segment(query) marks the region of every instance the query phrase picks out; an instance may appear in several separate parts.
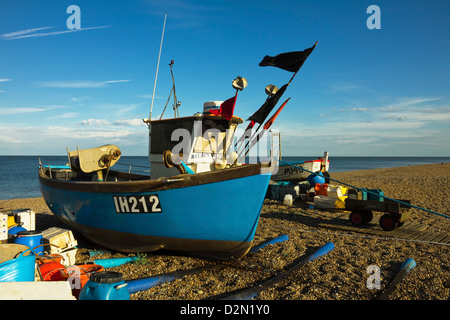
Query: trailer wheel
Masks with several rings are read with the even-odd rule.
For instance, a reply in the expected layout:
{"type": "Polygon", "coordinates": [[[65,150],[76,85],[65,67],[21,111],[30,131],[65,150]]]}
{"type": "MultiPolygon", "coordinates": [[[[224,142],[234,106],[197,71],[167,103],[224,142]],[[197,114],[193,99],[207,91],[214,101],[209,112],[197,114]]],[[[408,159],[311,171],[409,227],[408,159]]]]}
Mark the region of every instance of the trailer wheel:
{"type": "Polygon", "coordinates": [[[373,215],[372,211],[364,211],[364,223],[366,223],[366,224],[372,221],[373,217],[373,215]]]}
{"type": "Polygon", "coordinates": [[[360,226],[362,223],[363,219],[362,215],[358,212],[352,211],[349,217],[349,221],[350,221],[352,225],[356,226],[360,226]]]}
{"type": "Polygon", "coordinates": [[[352,211],[349,217],[349,219],[352,225],[357,226],[359,226],[363,224],[364,222],[364,217],[363,212],[359,211],[352,211]]]}
{"type": "Polygon", "coordinates": [[[372,220],[373,216],[373,213],[370,211],[366,211],[360,210],[362,211],[352,211],[349,217],[349,219],[352,225],[356,226],[360,226],[368,223],[372,220]]]}
{"type": "Polygon", "coordinates": [[[380,218],[379,223],[383,230],[387,231],[391,231],[395,229],[396,228],[398,224],[397,220],[395,216],[391,214],[385,214],[381,217],[380,218]]]}

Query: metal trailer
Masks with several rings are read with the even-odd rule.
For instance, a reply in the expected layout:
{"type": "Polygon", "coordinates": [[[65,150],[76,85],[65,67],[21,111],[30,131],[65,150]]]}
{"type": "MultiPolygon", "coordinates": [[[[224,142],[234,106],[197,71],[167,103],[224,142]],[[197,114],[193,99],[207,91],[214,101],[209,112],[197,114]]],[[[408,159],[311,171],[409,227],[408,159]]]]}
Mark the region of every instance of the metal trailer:
{"type": "Polygon", "coordinates": [[[352,211],[349,217],[351,223],[356,226],[361,226],[367,224],[373,219],[373,215],[372,211],[382,212],[386,213],[380,217],[379,222],[382,229],[386,231],[391,231],[398,227],[402,226],[406,220],[410,219],[410,211],[411,207],[406,204],[410,204],[410,200],[397,200],[401,202],[384,199],[384,201],[362,200],[351,199],[347,198],[345,201],[346,210],[352,211]]]}

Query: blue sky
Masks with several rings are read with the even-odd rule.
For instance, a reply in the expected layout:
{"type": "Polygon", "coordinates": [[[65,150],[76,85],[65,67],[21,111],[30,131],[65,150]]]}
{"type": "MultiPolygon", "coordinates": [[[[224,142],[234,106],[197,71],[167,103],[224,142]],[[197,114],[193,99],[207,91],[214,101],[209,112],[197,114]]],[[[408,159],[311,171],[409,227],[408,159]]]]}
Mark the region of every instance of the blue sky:
{"type": "MultiPolygon", "coordinates": [[[[290,79],[291,73],[277,68],[257,66],[264,56],[306,49],[318,41],[317,46],[283,96],[291,99],[272,127],[281,130],[283,155],[322,155],[325,150],[333,156],[450,156],[450,65],[448,61],[450,49],[449,22],[450,2],[445,0],[372,1],[356,0],[334,1],[234,1],[153,0],[109,1],[41,1],[1,0],[0,5],[0,155],[65,155],[66,149],[89,148],[109,143],[119,145],[124,155],[146,155],[148,151],[148,130],[141,120],[149,115],[164,15],[168,13],[153,111],[153,117],[161,114],[172,86],[169,64],[173,59],[177,98],[181,101],[180,116],[188,116],[202,110],[204,101],[228,99],[235,94],[230,82],[238,76],[248,79],[248,87],[239,94],[234,114],[245,120],[259,108],[266,98],[263,88],[270,83],[280,87],[290,79]],[[67,21],[73,15],[66,10],[71,4],[80,7],[80,30],[67,29],[67,21]],[[369,29],[366,22],[373,14],[366,11],[371,4],[380,7],[380,29],[369,29]]],[[[169,104],[164,117],[174,115],[169,104]]]]}

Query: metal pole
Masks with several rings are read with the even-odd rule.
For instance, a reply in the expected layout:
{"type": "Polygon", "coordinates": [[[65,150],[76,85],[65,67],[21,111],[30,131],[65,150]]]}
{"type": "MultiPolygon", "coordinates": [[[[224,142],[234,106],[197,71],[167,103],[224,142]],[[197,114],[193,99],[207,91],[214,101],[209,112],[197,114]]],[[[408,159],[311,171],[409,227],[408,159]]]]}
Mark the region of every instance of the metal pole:
{"type": "Polygon", "coordinates": [[[150,113],[149,119],[151,122],[152,112],[153,106],[155,93],[159,66],[160,59],[163,41],[165,28],[167,13],[166,13],[164,18],[164,22],[161,40],[160,46],[158,59],[156,72],[154,85],[152,99],[150,113]]]}

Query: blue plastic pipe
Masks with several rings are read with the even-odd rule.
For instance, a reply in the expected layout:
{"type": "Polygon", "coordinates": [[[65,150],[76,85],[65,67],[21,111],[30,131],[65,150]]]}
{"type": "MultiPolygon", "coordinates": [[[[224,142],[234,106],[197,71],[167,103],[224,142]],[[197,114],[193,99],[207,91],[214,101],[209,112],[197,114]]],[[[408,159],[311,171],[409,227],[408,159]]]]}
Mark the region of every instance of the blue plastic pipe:
{"type": "MultiPolygon", "coordinates": [[[[184,277],[185,275],[197,273],[207,269],[216,266],[214,265],[209,265],[209,266],[177,271],[165,274],[158,275],[156,276],[137,279],[126,281],[128,290],[130,294],[140,291],[144,291],[160,284],[170,282],[170,281],[184,277]]],[[[252,249],[251,252],[254,253],[269,244],[272,244],[277,242],[286,241],[289,237],[286,235],[282,235],[278,237],[267,242],[252,249]]]]}
{"type": "Polygon", "coordinates": [[[165,274],[158,275],[156,276],[138,279],[126,281],[127,285],[128,291],[131,294],[139,291],[143,291],[163,283],[169,282],[175,279],[181,278],[186,275],[200,272],[207,269],[216,266],[214,265],[208,265],[210,266],[196,268],[185,270],[181,270],[165,274]]]}
{"type": "Polygon", "coordinates": [[[302,266],[311,261],[327,254],[334,249],[334,244],[330,242],[319,248],[306,258],[301,261],[286,271],[280,274],[273,278],[267,280],[260,284],[246,289],[240,292],[224,298],[224,300],[250,300],[255,297],[261,292],[273,286],[277,283],[285,279],[293,272],[298,269],[302,266]]]}
{"type": "Polygon", "coordinates": [[[395,290],[396,285],[404,279],[412,269],[416,266],[416,262],[411,258],[407,258],[402,264],[399,269],[399,270],[387,287],[385,291],[379,295],[377,299],[379,300],[383,300],[388,299],[390,294],[395,290]]]}
{"type": "Polygon", "coordinates": [[[254,253],[261,249],[270,244],[274,244],[275,243],[287,241],[290,238],[285,234],[284,234],[280,236],[276,238],[275,238],[257,246],[253,247],[250,251],[250,253],[254,253]]]}
{"type": "Polygon", "coordinates": [[[103,259],[99,259],[89,260],[88,263],[91,262],[95,264],[100,265],[106,268],[116,267],[129,262],[135,261],[138,257],[134,256],[130,257],[117,258],[103,259]]]}
{"type": "Polygon", "coordinates": [[[404,271],[408,272],[416,266],[416,262],[411,258],[407,258],[400,267],[400,270],[404,270],[404,271]]]}

